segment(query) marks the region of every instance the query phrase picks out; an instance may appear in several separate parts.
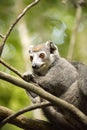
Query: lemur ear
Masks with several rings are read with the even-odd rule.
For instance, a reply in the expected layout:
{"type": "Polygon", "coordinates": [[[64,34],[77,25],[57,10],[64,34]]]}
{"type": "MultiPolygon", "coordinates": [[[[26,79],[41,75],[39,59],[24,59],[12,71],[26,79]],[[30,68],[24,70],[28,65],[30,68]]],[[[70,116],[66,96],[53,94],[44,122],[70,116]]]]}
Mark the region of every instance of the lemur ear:
{"type": "Polygon", "coordinates": [[[46,44],[49,49],[51,54],[52,54],[56,51],[54,50],[57,50],[57,48],[55,44],[51,41],[47,41],[46,44]]]}

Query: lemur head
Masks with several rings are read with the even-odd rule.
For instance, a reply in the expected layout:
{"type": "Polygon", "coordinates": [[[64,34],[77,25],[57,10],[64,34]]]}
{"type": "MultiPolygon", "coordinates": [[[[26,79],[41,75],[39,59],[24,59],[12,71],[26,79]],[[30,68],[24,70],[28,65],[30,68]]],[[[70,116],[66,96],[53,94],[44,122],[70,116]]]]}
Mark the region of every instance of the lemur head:
{"type": "Polygon", "coordinates": [[[29,50],[30,58],[32,65],[32,66],[34,73],[40,74],[41,75],[45,75],[45,74],[51,65],[56,59],[57,58],[59,58],[59,55],[57,46],[52,42],[45,42],[47,43],[40,44],[36,46],[33,47],[32,45],[29,50]]]}

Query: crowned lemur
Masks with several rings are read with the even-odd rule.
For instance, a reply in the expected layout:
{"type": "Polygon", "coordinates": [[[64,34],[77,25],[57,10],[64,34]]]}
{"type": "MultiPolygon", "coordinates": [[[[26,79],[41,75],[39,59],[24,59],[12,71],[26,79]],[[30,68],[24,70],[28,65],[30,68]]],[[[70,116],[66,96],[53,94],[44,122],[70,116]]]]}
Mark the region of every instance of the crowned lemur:
{"type": "MultiPolygon", "coordinates": [[[[79,63],[71,63],[65,59],[60,56],[59,53],[57,46],[52,42],[45,42],[47,43],[40,44],[33,47],[30,47],[29,51],[31,63],[32,64],[33,74],[31,74],[35,76],[31,76],[32,81],[37,83],[42,88],[48,92],[68,102],[72,104],[78,108],[83,112],[86,114],[87,114],[87,76],[87,66],[79,63]]],[[[56,122],[55,120],[55,116],[52,117],[51,118],[52,114],[48,110],[47,108],[43,109],[44,112],[47,117],[51,121],[54,123],[56,122]],[[54,117],[54,119],[52,118],[54,117]]],[[[29,92],[32,97],[36,99],[37,95],[31,92],[29,92]]],[[[29,75],[25,73],[24,75],[25,79],[29,75]]],[[[61,114],[61,111],[57,109],[57,112],[58,110],[61,114]]]]}

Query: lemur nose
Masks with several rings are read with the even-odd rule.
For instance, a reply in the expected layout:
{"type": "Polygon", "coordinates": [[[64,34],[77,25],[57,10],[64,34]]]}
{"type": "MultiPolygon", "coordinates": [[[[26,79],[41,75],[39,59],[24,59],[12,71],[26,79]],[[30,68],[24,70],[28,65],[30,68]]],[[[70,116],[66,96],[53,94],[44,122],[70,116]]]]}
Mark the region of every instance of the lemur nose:
{"type": "Polygon", "coordinates": [[[39,67],[35,64],[33,64],[32,67],[34,69],[38,69],[39,67]]]}

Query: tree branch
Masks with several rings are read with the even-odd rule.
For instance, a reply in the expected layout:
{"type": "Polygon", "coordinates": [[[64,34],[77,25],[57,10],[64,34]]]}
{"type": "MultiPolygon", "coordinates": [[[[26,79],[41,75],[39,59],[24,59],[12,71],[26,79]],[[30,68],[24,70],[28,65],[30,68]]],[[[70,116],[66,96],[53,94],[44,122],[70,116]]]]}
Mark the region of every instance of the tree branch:
{"type": "MultiPolygon", "coordinates": [[[[57,130],[52,124],[46,121],[39,120],[35,119],[37,120],[32,119],[28,119],[25,117],[21,115],[21,116],[18,117],[9,121],[9,123],[13,124],[21,128],[29,130],[57,130]]],[[[13,111],[7,108],[0,106],[0,122],[4,119],[11,115],[15,114],[14,113],[13,111]]]]}
{"type": "Polygon", "coordinates": [[[31,106],[29,106],[25,108],[20,110],[13,114],[9,116],[3,120],[2,119],[1,126],[2,127],[8,122],[9,122],[17,117],[22,114],[26,112],[27,112],[40,108],[44,108],[44,107],[52,105],[51,103],[47,102],[43,102],[41,103],[35,104],[31,106]]]}
{"type": "Polygon", "coordinates": [[[81,5],[78,5],[76,9],[76,13],[75,22],[72,30],[72,34],[71,35],[69,48],[67,56],[68,59],[71,60],[73,55],[74,48],[76,41],[77,32],[80,24],[82,13],[82,9],[81,5]]]}
{"type": "Polygon", "coordinates": [[[19,21],[25,14],[25,13],[38,3],[40,0],[36,0],[30,4],[26,7],[24,9],[20,15],[19,13],[19,16],[17,18],[9,28],[7,34],[4,36],[2,44],[2,49],[0,53],[0,57],[2,54],[2,52],[7,39],[8,39],[9,36],[15,26],[19,21]]]}
{"type": "Polygon", "coordinates": [[[5,61],[0,58],[0,63],[3,65],[16,74],[21,78],[23,79],[23,77],[21,73],[13,67],[5,62],[5,61]]]}
{"type": "Polygon", "coordinates": [[[3,72],[0,72],[0,79],[7,81],[19,87],[26,89],[27,91],[31,91],[39,95],[39,96],[44,98],[49,101],[55,105],[59,107],[61,107],[65,114],[64,117],[65,115],[65,119],[66,117],[66,113],[70,115],[68,117],[67,115],[67,120],[69,121],[77,128],[76,124],[74,124],[74,121],[78,120],[77,121],[79,125],[80,123],[80,127],[82,124],[82,128],[85,128],[83,129],[87,128],[87,116],[86,116],[78,109],[74,106],[58,98],[47,92],[41,88],[34,85],[35,84],[28,83],[22,80],[20,80],[13,76],[10,76],[10,75],[3,72]],[[71,120],[70,118],[71,116],[71,120]]]}
{"type": "Polygon", "coordinates": [[[3,40],[4,36],[5,35],[0,34],[0,38],[2,38],[3,40]]]}

